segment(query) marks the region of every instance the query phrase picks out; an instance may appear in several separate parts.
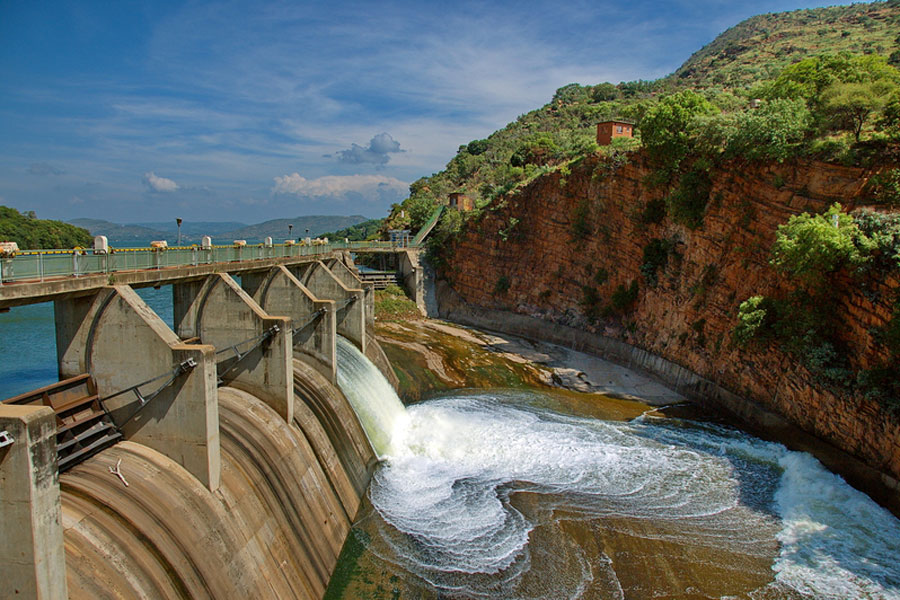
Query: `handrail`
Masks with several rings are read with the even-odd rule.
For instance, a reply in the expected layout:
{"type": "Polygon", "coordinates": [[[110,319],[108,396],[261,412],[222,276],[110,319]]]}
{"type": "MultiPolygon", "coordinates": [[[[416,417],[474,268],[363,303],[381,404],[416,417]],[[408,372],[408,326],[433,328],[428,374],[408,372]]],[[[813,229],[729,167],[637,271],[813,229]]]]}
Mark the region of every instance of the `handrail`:
{"type": "MultiPolygon", "coordinates": [[[[111,248],[106,252],[96,251],[92,249],[68,249],[26,250],[18,251],[12,256],[0,257],[0,288],[13,282],[51,280],[60,278],[113,273],[123,271],[158,270],[167,268],[195,266],[223,263],[242,263],[259,260],[323,255],[338,250],[362,251],[400,248],[399,244],[386,241],[342,242],[323,244],[275,244],[268,246],[263,244],[245,245],[182,246],[162,248],[111,248]]],[[[415,243],[404,247],[415,247],[415,243]]]]}
{"type": "Polygon", "coordinates": [[[435,209],[427,222],[421,228],[411,243],[412,246],[416,246],[420,245],[427,235],[431,232],[441,215],[444,209],[442,204],[435,209]]]}

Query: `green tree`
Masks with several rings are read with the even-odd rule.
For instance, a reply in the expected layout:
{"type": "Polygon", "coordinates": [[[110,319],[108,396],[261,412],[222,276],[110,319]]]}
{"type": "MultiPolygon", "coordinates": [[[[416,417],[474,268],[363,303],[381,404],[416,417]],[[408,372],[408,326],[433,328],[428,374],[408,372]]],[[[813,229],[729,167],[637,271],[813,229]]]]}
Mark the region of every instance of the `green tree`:
{"type": "Polygon", "coordinates": [[[691,149],[691,138],[690,133],[693,121],[701,117],[714,114],[716,110],[714,106],[702,96],[690,90],[685,90],[665,97],[655,105],[650,107],[640,120],[639,126],[643,143],[650,157],[674,171],[691,149]]]}
{"type": "Polygon", "coordinates": [[[787,223],[779,226],[772,250],[772,264],[780,270],[796,276],[814,292],[821,292],[829,276],[846,266],[860,266],[868,260],[873,244],[860,230],[854,219],[843,211],[840,204],[835,203],[826,213],[814,215],[805,213],[791,217],[787,223]]]}
{"type": "Polygon", "coordinates": [[[872,81],[848,83],[836,83],[831,85],[822,92],[822,111],[835,129],[851,131],[859,142],[861,132],[869,117],[874,113],[880,112],[889,103],[891,96],[898,87],[886,79],[872,81]]]}
{"type": "Polygon", "coordinates": [[[811,129],[813,119],[803,99],[783,99],[779,98],[766,102],[758,109],[742,113],[735,118],[733,128],[725,132],[726,140],[726,153],[730,156],[742,156],[753,159],[774,159],[780,161],[795,155],[798,147],[804,140],[811,129]]]}

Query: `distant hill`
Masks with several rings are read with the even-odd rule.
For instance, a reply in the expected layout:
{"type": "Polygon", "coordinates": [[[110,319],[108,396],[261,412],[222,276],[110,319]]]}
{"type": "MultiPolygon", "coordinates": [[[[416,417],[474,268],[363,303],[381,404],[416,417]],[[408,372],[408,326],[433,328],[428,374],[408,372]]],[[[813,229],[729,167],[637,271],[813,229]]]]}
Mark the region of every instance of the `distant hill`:
{"type": "Polygon", "coordinates": [[[92,237],[86,229],[60,221],[37,219],[32,212],[20,213],[15,209],[0,205],[0,241],[13,241],[17,243],[20,249],[70,249],[76,246],[89,247],[92,243],[92,237]]]}
{"type": "Polygon", "coordinates": [[[147,241],[153,239],[166,239],[167,233],[163,231],[139,225],[122,225],[99,219],[80,218],[70,220],[69,223],[88,230],[92,236],[102,235],[106,236],[110,240],[122,241],[137,240],[147,241]]]}
{"type": "MultiPolygon", "coordinates": [[[[249,226],[245,223],[241,222],[218,222],[196,221],[184,220],[181,227],[182,236],[186,239],[199,239],[206,234],[214,237],[226,232],[237,230],[249,226]]],[[[175,219],[169,221],[161,222],[137,223],[135,225],[155,230],[177,235],[178,228],[175,219]]]]}
{"type": "Polygon", "coordinates": [[[677,71],[665,80],[696,87],[719,85],[730,87],[740,87],[773,77],[783,68],[806,57],[828,52],[833,53],[845,51],[857,54],[879,54],[890,57],[895,66],[900,62],[900,2],[896,0],[888,2],[860,3],[847,6],[836,6],[754,16],[725,31],[714,40],[692,55],[677,71]]]}
{"type": "Polygon", "coordinates": [[[305,237],[307,228],[311,237],[315,237],[324,233],[350,227],[368,220],[369,218],[359,215],[351,216],[302,216],[286,219],[276,219],[226,232],[217,236],[225,240],[244,239],[260,240],[270,236],[275,240],[281,240],[288,239],[289,231],[288,225],[293,225],[291,237],[296,238],[305,237]]]}

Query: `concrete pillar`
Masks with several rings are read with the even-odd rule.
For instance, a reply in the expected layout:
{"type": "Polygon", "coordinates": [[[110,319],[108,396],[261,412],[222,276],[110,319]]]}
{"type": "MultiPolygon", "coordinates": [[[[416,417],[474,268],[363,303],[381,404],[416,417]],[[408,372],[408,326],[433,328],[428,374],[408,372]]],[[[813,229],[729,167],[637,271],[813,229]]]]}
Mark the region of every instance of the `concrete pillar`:
{"type": "Polygon", "coordinates": [[[242,285],[246,291],[251,292],[255,301],[268,313],[290,316],[294,328],[303,327],[293,333],[293,350],[314,359],[309,363],[334,384],[337,376],[335,302],[331,300],[319,300],[283,265],[272,270],[263,278],[254,273],[252,278],[242,277],[242,285]],[[316,316],[319,310],[325,311],[316,316]]]}
{"type": "Polygon", "coordinates": [[[264,401],[289,423],[293,420],[293,404],[292,335],[290,318],[282,316],[274,317],[268,314],[227,274],[211,275],[197,291],[197,297],[189,302],[192,310],[180,320],[186,331],[196,331],[202,343],[215,346],[221,377],[224,383],[250,393],[264,401]],[[279,331],[268,338],[260,345],[253,347],[264,333],[271,330],[276,325],[279,331]],[[235,350],[247,354],[238,361],[235,350]]]}
{"type": "Polygon", "coordinates": [[[63,599],[67,597],[66,574],[56,452],[56,417],[50,407],[6,405],[0,403],[0,432],[7,431],[14,443],[0,449],[0,597],[46,600],[63,599]]]}
{"type": "Polygon", "coordinates": [[[206,279],[172,283],[173,303],[173,315],[176,334],[182,339],[187,339],[199,337],[194,318],[198,311],[198,307],[193,304],[200,300],[200,291],[206,279]]]}
{"type": "Polygon", "coordinates": [[[326,267],[321,261],[298,266],[294,273],[298,280],[319,299],[328,299],[336,302],[336,328],[338,333],[357,345],[361,351],[365,353],[366,343],[367,320],[366,291],[360,288],[349,288],[326,267]]]}
{"type": "Polygon", "coordinates": [[[414,301],[422,314],[426,314],[425,300],[424,271],[419,261],[419,252],[407,249],[398,253],[398,271],[408,294],[414,301]]]}
{"type": "Polygon", "coordinates": [[[211,490],[217,489],[220,481],[220,448],[214,347],[183,344],[176,334],[157,316],[129,286],[101,288],[94,296],[55,301],[57,346],[61,377],[69,377],[88,372],[96,379],[99,395],[126,439],[147,445],[171,458],[183,466],[211,490]],[[160,391],[144,405],[134,392],[118,393],[139,384],[138,389],[145,398],[160,391]],[[176,368],[189,359],[195,366],[176,374],[176,368]]]}
{"type": "Polygon", "coordinates": [[[343,262],[339,260],[335,260],[330,264],[325,264],[335,277],[339,279],[348,289],[363,289],[364,293],[365,319],[369,332],[374,331],[374,284],[362,282],[357,273],[343,262]]]}

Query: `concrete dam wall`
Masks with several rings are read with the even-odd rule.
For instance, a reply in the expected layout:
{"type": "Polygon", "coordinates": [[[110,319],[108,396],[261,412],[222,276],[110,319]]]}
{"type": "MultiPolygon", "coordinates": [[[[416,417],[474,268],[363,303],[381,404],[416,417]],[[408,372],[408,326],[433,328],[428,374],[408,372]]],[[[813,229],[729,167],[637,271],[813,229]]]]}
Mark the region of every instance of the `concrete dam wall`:
{"type": "Polygon", "coordinates": [[[221,485],[213,493],[173,460],[142,444],[123,442],[60,475],[60,484],[69,598],[321,598],[369,478],[375,458],[341,391],[312,379],[303,368],[295,370],[295,381],[302,382],[303,394],[297,394],[295,423],[285,423],[274,410],[250,394],[227,386],[219,389],[221,452],[221,485]],[[118,466],[128,484],[109,473],[118,466]]]}
{"type": "Polygon", "coordinates": [[[358,358],[397,384],[391,367],[373,334],[373,289],[358,279],[352,264],[338,258],[244,272],[239,281],[223,272],[173,282],[173,330],[128,286],[107,286],[54,299],[60,383],[0,402],[0,598],[322,598],[377,461],[369,436],[338,382],[349,392],[369,386],[360,376],[348,379],[337,357],[338,340],[357,348],[358,358]]]}

